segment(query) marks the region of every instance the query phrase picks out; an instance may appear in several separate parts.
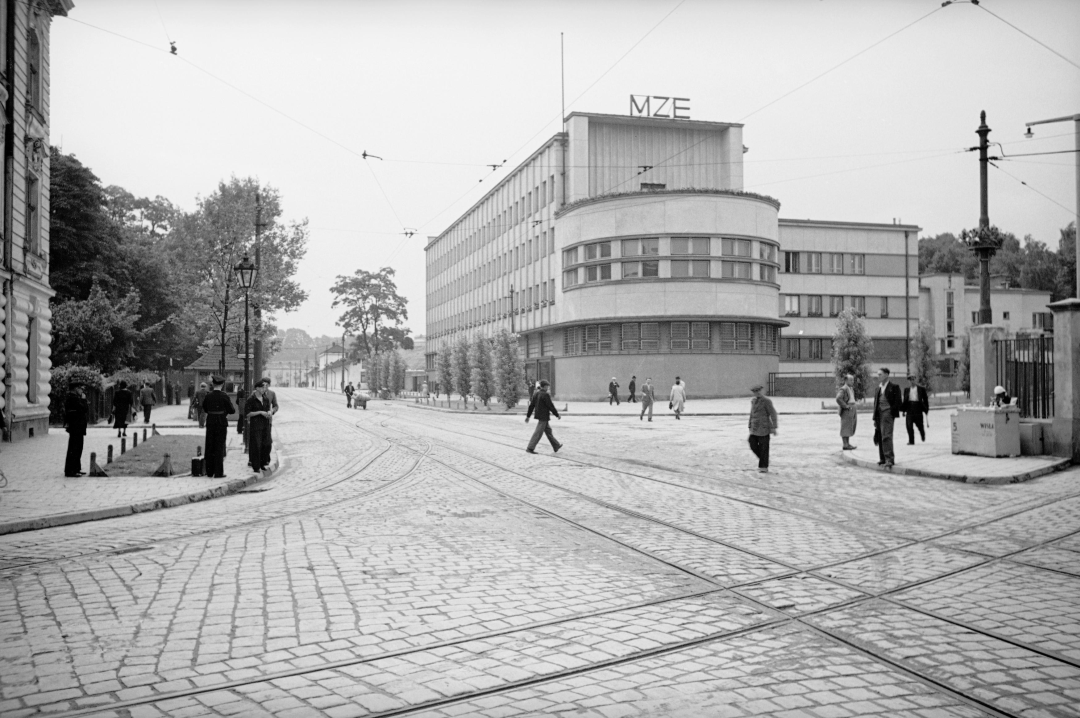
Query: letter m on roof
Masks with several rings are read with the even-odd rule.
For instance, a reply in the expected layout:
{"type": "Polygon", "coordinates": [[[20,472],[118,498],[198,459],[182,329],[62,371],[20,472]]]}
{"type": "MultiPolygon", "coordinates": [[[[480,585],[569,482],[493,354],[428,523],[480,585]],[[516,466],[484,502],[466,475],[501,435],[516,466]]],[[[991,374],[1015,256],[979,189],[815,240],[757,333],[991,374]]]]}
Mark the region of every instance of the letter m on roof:
{"type": "Polygon", "coordinates": [[[650,116],[650,96],[640,96],[630,95],[630,116],[650,116]],[[639,105],[638,101],[639,97],[643,99],[643,104],[639,105]]]}

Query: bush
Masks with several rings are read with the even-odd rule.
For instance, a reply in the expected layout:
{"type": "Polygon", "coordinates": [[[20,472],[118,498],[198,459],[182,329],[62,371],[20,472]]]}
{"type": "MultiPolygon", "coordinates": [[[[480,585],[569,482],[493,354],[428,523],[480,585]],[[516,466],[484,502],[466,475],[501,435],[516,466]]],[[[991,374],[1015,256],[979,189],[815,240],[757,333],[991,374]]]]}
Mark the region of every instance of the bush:
{"type": "Polygon", "coordinates": [[[104,386],[104,379],[96,367],[70,364],[52,368],[50,382],[50,421],[60,423],[64,421],[64,402],[73,381],[77,381],[86,385],[90,391],[100,392],[104,386]]]}
{"type": "Polygon", "coordinates": [[[911,339],[911,357],[912,365],[910,370],[915,377],[918,385],[926,388],[929,393],[934,393],[935,379],[938,373],[938,369],[934,359],[934,347],[935,339],[932,325],[924,321],[919,324],[918,329],[911,339]]]}
{"type": "Polygon", "coordinates": [[[457,339],[452,349],[452,361],[453,389],[466,401],[471,388],[471,372],[469,352],[469,343],[466,335],[460,334],[457,339]]]}
{"type": "Polygon", "coordinates": [[[841,386],[845,375],[850,374],[854,376],[853,388],[857,399],[861,399],[867,395],[867,391],[871,386],[870,366],[873,349],[873,342],[867,334],[862,320],[852,307],[841,312],[837,319],[832,348],[832,359],[837,386],[841,386]]]}
{"type": "Polygon", "coordinates": [[[494,386],[495,382],[492,365],[491,346],[488,339],[478,333],[474,338],[470,348],[471,380],[471,393],[487,406],[494,393],[494,386]]]}
{"type": "Polygon", "coordinates": [[[437,397],[440,392],[446,394],[448,400],[453,392],[453,367],[451,347],[449,341],[443,341],[437,355],[437,378],[438,384],[436,395],[437,397]]]}
{"type": "Polygon", "coordinates": [[[518,348],[517,336],[504,329],[496,337],[494,354],[496,390],[503,404],[509,409],[517,405],[523,394],[525,381],[524,366],[518,348]]]}

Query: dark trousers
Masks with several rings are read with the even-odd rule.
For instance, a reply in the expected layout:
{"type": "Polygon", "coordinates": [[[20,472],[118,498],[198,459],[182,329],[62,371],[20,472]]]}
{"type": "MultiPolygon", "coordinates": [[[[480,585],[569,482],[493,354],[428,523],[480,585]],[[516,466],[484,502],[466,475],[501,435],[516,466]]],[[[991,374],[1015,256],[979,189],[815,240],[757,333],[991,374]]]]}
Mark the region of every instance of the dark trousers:
{"type": "Polygon", "coordinates": [[[149,423],[150,418],[151,414],[151,411],[153,407],[150,403],[142,406],[144,418],[144,423],[149,423]]]}
{"type": "Polygon", "coordinates": [[[752,451],[759,459],[759,468],[769,468],[770,435],[759,436],[755,435],[749,435],[749,444],[752,451]]]}
{"type": "Polygon", "coordinates": [[[248,433],[247,437],[248,441],[249,465],[256,470],[260,470],[268,463],[270,439],[270,432],[269,427],[264,417],[258,417],[249,420],[248,433]]]}
{"type": "Polygon", "coordinates": [[[196,410],[197,414],[198,422],[200,428],[204,428],[205,426],[207,414],[199,405],[196,410]]]}
{"type": "Polygon", "coordinates": [[[906,415],[906,426],[909,442],[914,444],[914,428],[917,427],[922,441],[925,442],[925,434],[923,413],[920,409],[913,411],[908,411],[906,415]]]}
{"type": "Polygon", "coordinates": [[[538,420],[536,427],[527,448],[531,451],[535,450],[538,443],[542,436],[546,435],[553,449],[561,448],[561,444],[556,440],[550,427],[550,422],[538,420]]]}
{"type": "Polygon", "coordinates": [[[225,475],[223,463],[226,453],[226,446],[228,427],[227,421],[223,420],[223,417],[211,417],[207,424],[205,439],[205,472],[207,477],[220,477],[225,475]]]}
{"type": "Polygon", "coordinates": [[[612,392],[609,397],[609,406],[614,401],[615,405],[619,405],[619,400],[617,392],[612,392]]]}
{"type": "Polygon", "coordinates": [[[880,440],[878,445],[879,453],[879,462],[889,464],[895,461],[893,440],[894,426],[894,418],[890,411],[885,411],[879,418],[878,429],[880,436],[880,440]]]}
{"type": "Polygon", "coordinates": [[[84,446],[84,434],[69,434],[69,440],[68,444],[64,470],[65,476],[74,476],[81,472],[81,458],[84,446]]]}
{"type": "Polygon", "coordinates": [[[637,401],[634,390],[629,393],[628,400],[628,402],[633,403],[637,403],[637,401]]]}

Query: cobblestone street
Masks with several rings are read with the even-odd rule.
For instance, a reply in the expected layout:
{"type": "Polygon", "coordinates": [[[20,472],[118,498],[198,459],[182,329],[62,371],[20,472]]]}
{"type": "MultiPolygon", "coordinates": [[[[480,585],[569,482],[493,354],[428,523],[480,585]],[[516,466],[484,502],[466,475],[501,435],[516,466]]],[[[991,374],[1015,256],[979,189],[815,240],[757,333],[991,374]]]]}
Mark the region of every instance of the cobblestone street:
{"type": "MultiPolygon", "coordinates": [[[[338,395],[280,388],[274,440],[282,468],[267,482],[226,497],[142,514],[0,536],[0,717],[45,715],[141,718],[204,716],[562,716],[612,718],[623,716],[1080,716],[1080,467],[1017,484],[979,485],[873,471],[840,461],[836,415],[782,416],[770,474],[759,474],[746,442],[746,416],[657,417],[651,424],[627,416],[569,416],[552,427],[566,448],[554,455],[544,442],[533,456],[523,450],[533,426],[496,410],[449,414],[376,400],[364,411],[347,411],[338,395]]],[[[858,439],[870,445],[868,416],[858,439]]]]}

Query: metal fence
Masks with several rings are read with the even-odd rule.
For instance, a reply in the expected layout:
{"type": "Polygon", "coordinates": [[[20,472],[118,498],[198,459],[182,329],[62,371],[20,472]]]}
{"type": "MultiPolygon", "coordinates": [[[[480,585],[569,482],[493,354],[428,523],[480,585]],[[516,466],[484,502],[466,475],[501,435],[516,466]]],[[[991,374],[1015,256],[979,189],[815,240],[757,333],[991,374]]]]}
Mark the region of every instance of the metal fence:
{"type": "Polygon", "coordinates": [[[996,367],[996,382],[1003,387],[1009,395],[1014,397],[1022,418],[1052,419],[1054,412],[1054,364],[1053,337],[1026,337],[994,341],[996,367]]]}

